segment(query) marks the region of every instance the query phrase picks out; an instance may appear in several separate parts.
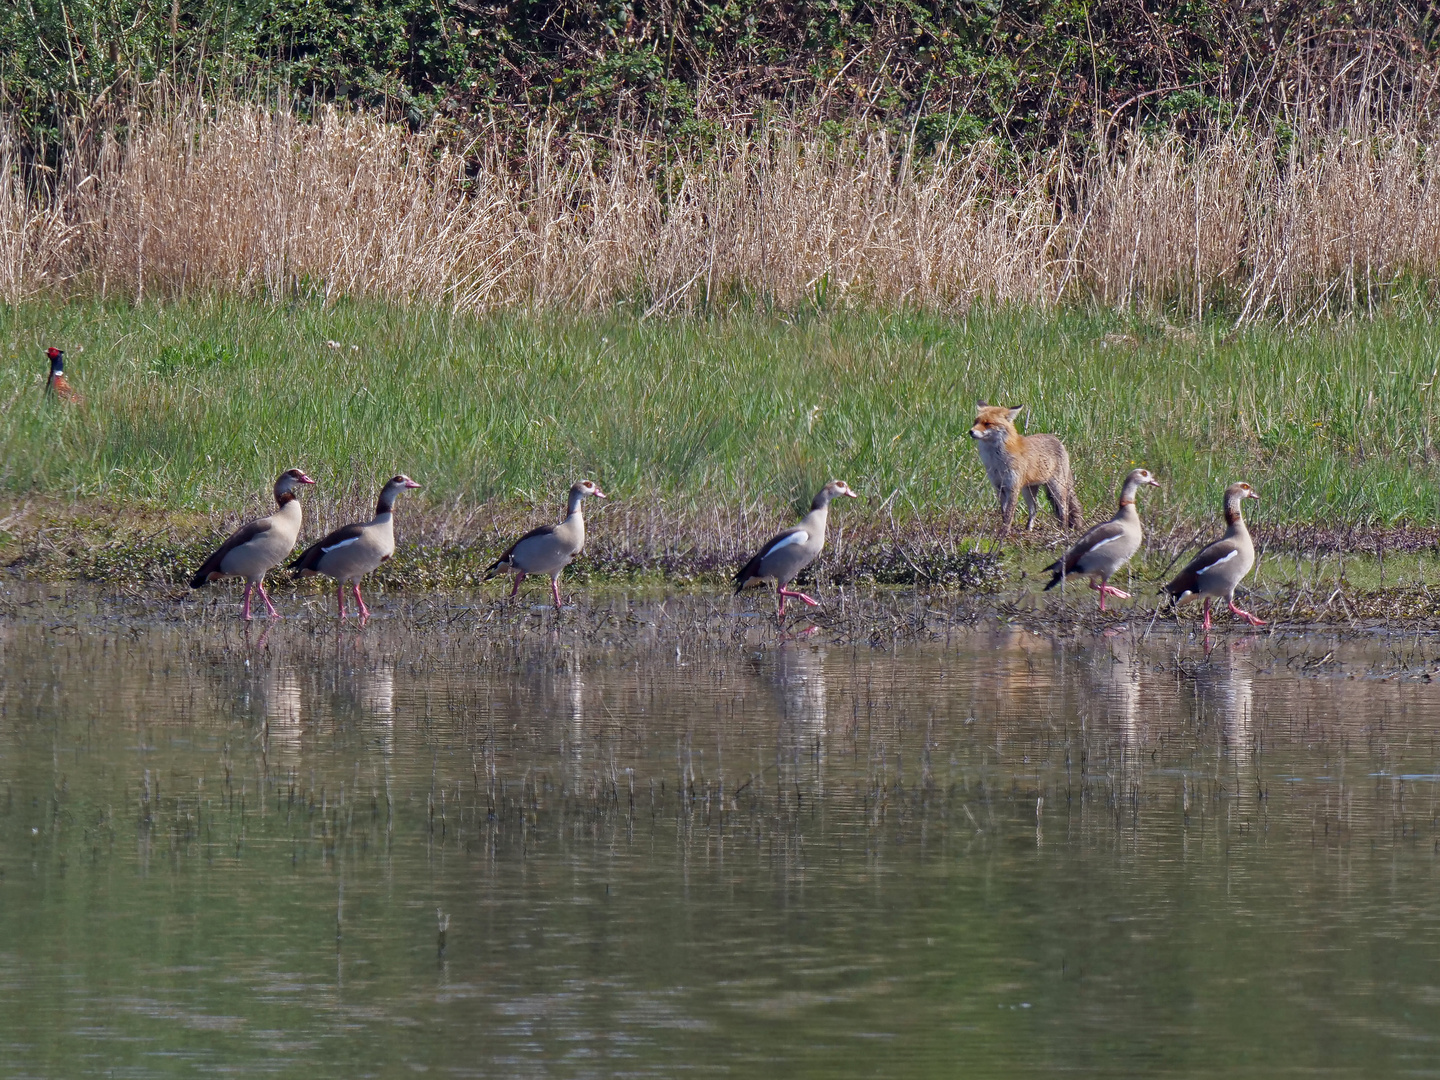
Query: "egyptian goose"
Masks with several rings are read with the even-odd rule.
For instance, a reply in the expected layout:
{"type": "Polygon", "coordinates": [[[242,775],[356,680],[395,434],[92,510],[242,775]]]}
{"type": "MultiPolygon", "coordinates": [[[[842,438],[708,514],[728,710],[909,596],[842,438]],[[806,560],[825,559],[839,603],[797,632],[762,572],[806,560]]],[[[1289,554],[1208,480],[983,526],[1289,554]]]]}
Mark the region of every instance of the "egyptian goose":
{"type": "Polygon", "coordinates": [[[346,617],[344,587],[346,582],[351,582],[356,604],[362,623],[370,614],[362,599],[359,580],[393,555],[395,548],[393,518],[394,500],[401,491],[421,488],[419,484],[401,473],[391,478],[380,491],[374,518],[370,522],[350,524],[333,531],[306,549],[289,567],[297,577],[321,574],[336,579],[338,612],[341,620],[346,617]]]}
{"type": "Polygon", "coordinates": [[[594,482],[587,479],[574,484],[570,490],[566,516],[561,523],[534,528],[517,540],[487,569],[485,580],[508,572],[515,576],[511,599],[515,597],[525,576],[545,574],[551,578],[553,603],[558,612],[562,607],[558,582],[564,568],[583,552],[586,536],[582,508],[584,500],[589,497],[607,498],[594,482]]]}
{"type": "Polygon", "coordinates": [[[1052,589],[1068,576],[1089,576],[1091,588],[1099,592],[1099,609],[1105,612],[1107,595],[1128,600],[1130,594],[1108,585],[1110,578],[1139,550],[1143,537],[1141,522],[1136,507],[1136,496],[1141,486],[1161,487],[1148,470],[1142,468],[1131,471],[1124,480],[1119,497],[1118,511],[1111,519],[1090,529],[1058,560],[1044,569],[1054,575],[1044,590],[1052,589]]]}
{"type": "Polygon", "coordinates": [[[844,481],[834,480],[825,485],[813,499],[810,512],[795,526],[780,533],[768,541],[758,552],[735,576],[736,594],[753,583],[775,580],[778,602],[777,617],[783,620],[787,598],[797,598],[814,607],[820,603],[804,593],[790,590],[785,587],[818,557],[825,543],[829,504],[835,496],[858,497],[844,481]]]}
{"type": "Polygon", "coordinates": [[[271,618],[278,618],[279,614],[262,586],[264,575],[282,562],[294,548],[302,525],[301,505],[295,491],[298,486],[315,484],[301,469],[290,469],[280,475],[274,486],[274,495],[279,509],[272,515],[248,522],[230,536],[204,563],[190,581],[191,588],[196,589],[227,576],[242,576],[246,581],[241,618],[250,622],[252,591],[257,590],[271,618]]]}
{"type": "Polygon", "coordinates": [[[1251,613],[1237,607],[1234,601],[1234,591],[1251,569],[1255,560],[1254,547],[1242,515],[1242,502],[1247,499],[1259,499],[1258,495],[1247,483],[1239,482],[1228,486],[1224,495],[1224,512],[1227,528],[1223,536],[1203,549],[1163,590],[1177,606],[1192,596],[1204,596],[1204,630],[1207,635],[1211,624],[1211,598],[1225,597],[1231,613],[1245,619],[1253,626],[1264,626],[1264,622],[1251,613]]]}
{"type": "Polygon", "coordinates": [[[82,400],[80,396],[67,379],[63,370],[63,351],[52,346],[47,349],[47,356],[50,362],[50,369],[46,384],[46,394],[54,393],[60,400],[74,404],[80,404],[82,400]]]}

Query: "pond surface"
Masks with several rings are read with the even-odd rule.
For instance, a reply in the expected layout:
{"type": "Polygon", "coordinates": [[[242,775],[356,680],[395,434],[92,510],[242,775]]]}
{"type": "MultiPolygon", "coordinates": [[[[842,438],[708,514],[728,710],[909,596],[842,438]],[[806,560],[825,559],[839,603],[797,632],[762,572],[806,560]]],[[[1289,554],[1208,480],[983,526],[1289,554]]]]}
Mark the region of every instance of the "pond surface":
{"type": "Polygon", "coordinates": [[[318,616],[242,632],[234,620],[9,589],[0,602],[0,1069],[3,1077],[302,1076],[617,1076],[1410,1075],[1440,1072],[1440,859],[1440,643],[1428,638],[1219,636],[1209,656],[1192,637],[1137,626],[1052,634],[988,623],[922,645],[839,645],[824,631],[782,644],[762,619],[727,637],[691,631],[656,604],[609,602],[603,634],[557,627],[549,614],[487,630],[484,609],[455,603],[342,630],[318,616]]]}

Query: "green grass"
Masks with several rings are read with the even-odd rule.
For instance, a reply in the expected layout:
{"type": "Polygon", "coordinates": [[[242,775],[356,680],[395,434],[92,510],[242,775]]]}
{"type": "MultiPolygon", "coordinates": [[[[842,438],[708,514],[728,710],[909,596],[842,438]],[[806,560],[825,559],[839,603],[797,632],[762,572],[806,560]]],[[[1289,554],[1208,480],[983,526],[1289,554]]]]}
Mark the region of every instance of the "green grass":
{"type": "Polygon", "coordinates": [[[0,487],[10,492],[127,499],[206,511],[266,487],[280,469],[299,464],[332,489],[371,490],[377,478],[402,469],[424,483],[428,500],[556,500],[571,480],[587,474],[623,498],[678,497],[700,504],[803,502],[828,477],[842,477],[908,516],[992,511],[993,498],[967,434],[976,398],[1026,406],[1031,431],[1055,431],[1070,448],[1088,515],[1110,504],[1118,477],[1136,462],[1152,468],[1166,486],[1141,508],[1157,525],[1213,520],[1224,483],[1247,478],[1264,496],[1256,517],[1273,522],[1430,525],[1440,511],[1440,484],[1431,465],[1440,327],[1406,314],[1298,332],[1263,326],[1225,337],[1225,327],[1199,327],[1194,334],[1102,313],[995,310],[964,319],[901,313],[776,316],[757,314],[642,322],[629,315],[565,318],[517,315],[476,318],[376,304],[273,306],[216,300],[133,307],[84,302],[0,308],[0,487]],[[68,372],[87,400],[78,410],[45,401],[43,348],[52,342],[68,349],[68,372]]]}

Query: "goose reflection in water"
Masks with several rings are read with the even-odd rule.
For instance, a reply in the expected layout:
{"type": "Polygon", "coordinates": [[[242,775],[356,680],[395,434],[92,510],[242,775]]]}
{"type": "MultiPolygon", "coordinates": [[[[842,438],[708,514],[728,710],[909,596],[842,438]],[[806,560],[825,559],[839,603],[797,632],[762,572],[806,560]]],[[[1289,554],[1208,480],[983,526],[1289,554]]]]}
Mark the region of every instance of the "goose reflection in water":
{"type": "Polygon", "coordinates": [[[1141,668],[1130,639],[1117,635],[1097,651],[1086,677],[1093,711],[1119,739],[1126,787],[1130,791],[1138,790],[1143,772],[1148,765],[1147,734],[1141,702],[1141,668]]]}
{"type": "Polygon", "coordinates": [[[1234,798],[1233,807],[1247,814],[1255,809],[1258,791],[1255,762],[1253,665],[1250,659],[1233,648],[1196,671],[1196,692],[1201,704],[1202,716],[1217,729],[1229,767],[1224,772],[1223,786],[1234,798]]]}
{"type": "Polygon", "coordinates": [[[262,692],[264,701],[266,742],[271,756],[282,758],[292,758],[300,755],[303,707],[300,682],[293,668],[287,665],[275,665],[264,680],[262,692]]]}
{"type": "MultiPolygon", "coordinates": [[[[787,770],[786,766],[799,769],[804,763],[813,763],[814,774],[811,778],[818,794],[824,791],[824,766],[827,753],[827,690],[824,671],[825,655],[822,650],[806,646],[783,646],[775,652],[774,688],[780,713],[777,750],[782,777],[787,770]]],[[[801,776],[798,772],[787,781],[792,783],[801,776]]]]}
{"type": "Polygon", "coordinates": [[[826,719],[826,689],[824,677],[824,652],[810,647],[786,647],[777,649],[775,676],[782,716],[786,721],[817,733],[824,732],[826,719]]]}
{"type": "Polygon", "coordinates": [[[364,722],[371,727],[371,738],[375,746],[387,755],[394,752],[394,710],[395,674],[393,666],[385,663],[380,663],[360,674],[357,686],[357,697],[364,722]]]}

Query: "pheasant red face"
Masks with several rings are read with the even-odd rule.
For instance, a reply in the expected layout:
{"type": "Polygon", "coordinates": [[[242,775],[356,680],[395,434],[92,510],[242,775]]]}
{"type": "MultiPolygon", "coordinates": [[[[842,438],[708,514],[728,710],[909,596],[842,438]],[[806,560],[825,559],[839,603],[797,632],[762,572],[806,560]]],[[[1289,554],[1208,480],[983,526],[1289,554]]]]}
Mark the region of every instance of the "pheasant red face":
{"type": "Polygon", "coordinates": [[[50,369],[46,382],[46,393],[52,392],[62,400],[72,404],[79,404],[81,400],[79,395],[67,380],[63,370],[63,350],[50,346],[47,350],[47,356],[50,362],[50,369]]]}

